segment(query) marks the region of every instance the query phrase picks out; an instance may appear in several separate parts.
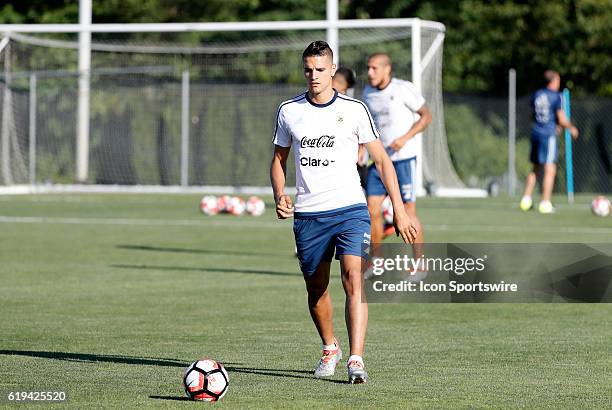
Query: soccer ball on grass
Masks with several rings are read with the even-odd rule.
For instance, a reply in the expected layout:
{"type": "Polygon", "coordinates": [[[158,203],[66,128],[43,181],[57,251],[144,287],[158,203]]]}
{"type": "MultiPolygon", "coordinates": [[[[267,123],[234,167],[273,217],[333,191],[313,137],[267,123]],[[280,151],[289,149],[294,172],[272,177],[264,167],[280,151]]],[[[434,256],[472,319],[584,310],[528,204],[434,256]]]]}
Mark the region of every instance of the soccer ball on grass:
{"type": "Polygon", "coordinates": [[[246,210],[250,215],[255,216],[261,216],[265,211],[265,205],[264,201],[260,198],[256,196],[252,196],[247,199],[246,205],[246,210]]]}
{"type": "Polygon", "coordinates": [[[231,197],[227,195],[224,195],[220,197],[219,196],[218,203],[219,212],[223,213],[224,212],[228,212],[228,207],[230,203],[231,199],[231,197]]]}
{"type": "Polygon", "coordinates": [[[230,214],[235,216],[239,216],[243,214],[246,210],[246,206],[245,201],[241,198],[237,196],[234,196],[230,198],[229,202],[226,206],[226,212],[230,214]]]}
{"type": "Polygon", "coordinates": [[[202,198],[200,202],[200,209],[203,214],[211,216],[216,215],[219,211],[218,201],[216,197],[211,195],[207,195],[202,198]]]}
{"type": "Polygon", "coordinates": [[[193,400],[213,402],[220,400],[226,394],[229,384],[229,377],[227,372],[220,362],[208,358],[203,358],[189,365],[185,370],[183,377],[183,385],[187,396],[193,400]]]}
{"type": "Polygon", "coordinates": [[[612,207],[610,200],[603,196],[598,196],[591,202],[591,209],[594,215],[602,217],[605,217],[609,215],[612,207]]]}

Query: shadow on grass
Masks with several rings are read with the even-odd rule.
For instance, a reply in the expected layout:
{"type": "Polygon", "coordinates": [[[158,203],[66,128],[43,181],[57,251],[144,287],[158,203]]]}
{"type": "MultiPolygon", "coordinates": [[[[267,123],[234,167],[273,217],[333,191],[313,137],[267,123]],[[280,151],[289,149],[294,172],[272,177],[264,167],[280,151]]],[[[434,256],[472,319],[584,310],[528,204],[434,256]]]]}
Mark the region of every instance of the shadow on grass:
{"type": "Polygon", "coordinates": [[[293,258],[294,256],[290,253],[275,253],[259,252],[239,251],[217,250],[200,249],[180,248],[155,246],[143,245],[132,245],[120,244],[116,246],[119,249],[145,251],[162,252],[185,253],[219,255],[240,256],[253,256],[293,258]]]}
{"type": "Polygon", "coordinates": [[[162,400],[177,401],[191,401],[191,399],[187,397],[175,396],[164,396],[154,395],[150,395],[149,398],[154,399],[162,400]]]}
{"type": "Polygon", "coordinates": [[[126,269],[149,270],[181,271],[201,272],[224,273],[236,273],[251,274],[264,275],[287,276],[298,276],[298,273],[284,272],[250,269],[226,268],[198,267],[161,266],[149,265],[140,265],[118,264],[110,264],[109,267],[116,268],[126,269]]]}
{"type": "Polygon", "coordinates": [[[132,356],[112,355],[91,354],[83,353],[55,352],[39,351],[5,350],[0,350],[0,355],[28,356],[33,357],[66,361],[92,363],[100,362],[111,363],[160,366],[175,367],[186,367],[188,363],[173,359],[163,358],[139,357],[132,356]]]}
{"type": "MultiPolygon", "coordinates": [[[[148,365],[168,367],[185,368],[189,363],[176,359],[132,356],[61,352],[18,350],[0,350],[0,356],[22,356],[85,363],[112,363],[136,365],[148,365]]],[[[236,363],[222,363],[229,373],[240,373],[264,376],[285,378],[306,379],[319,380],[332,383],[343,384],[347,383],[341,380],[325,379],[320,379],[316,378],[312,375],[312,371],[306,370],[277,369],[246,367],[236,363]]],[[[170,396],[150,396],[150,398],[172,400],[184,400],[181,398],[170,396]]]]}

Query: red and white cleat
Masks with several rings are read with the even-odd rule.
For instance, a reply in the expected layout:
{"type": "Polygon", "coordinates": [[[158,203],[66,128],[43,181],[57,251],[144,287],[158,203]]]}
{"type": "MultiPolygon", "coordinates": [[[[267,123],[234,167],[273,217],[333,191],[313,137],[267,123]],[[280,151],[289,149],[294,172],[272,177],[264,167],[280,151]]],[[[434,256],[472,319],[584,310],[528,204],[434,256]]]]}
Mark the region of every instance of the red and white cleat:
{"type": "Polygon", "coordinates": [[[342,352],[340,348],[339,344],[336,339],[334,339],[335,347],[334,349],[326,350],[328,349],[323,349],[321,358],[314,372],[314,377],[326,377],[334,375],[336,367],[342,358],[342,352]]]}
{"type": "Polygon", "coordinates": [[[347,365],[348,371],[348,378],[350,384],[361,384],[366,383],[368,379],[368,375],[364,367],[364,363],[359,360],[350,360],[347,365]]]}

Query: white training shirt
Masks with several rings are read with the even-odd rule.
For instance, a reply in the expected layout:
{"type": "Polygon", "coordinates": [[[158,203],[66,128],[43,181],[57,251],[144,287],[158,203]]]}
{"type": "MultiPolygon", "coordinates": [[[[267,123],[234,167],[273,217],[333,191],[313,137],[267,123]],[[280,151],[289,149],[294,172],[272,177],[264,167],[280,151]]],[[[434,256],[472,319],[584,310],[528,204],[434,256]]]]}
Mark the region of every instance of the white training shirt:
{"type": "Polygon", "coordinates": [[[279,105],[273,143],[283,147],[292,147],[294,153],[296,172],[296,186],[297,194],[295,212],[322,212],[353,205],[366,203],[356,166],[358,151],[358,144],[370,142],[378,138],[378,133],[366,105],[362,102],[336,92],[331,101],[325,104],[316,104],[308,99],[307,92],[279,105]]]}
{"type": "Polygon", "coordinates": [[[397,161],[418,156],[419,148],[417,139],[413,137],[397,152],[387,147],[394,141],[406,133],[419,118],[418,110],[425,104],[425,100],[412,83],[401,79],[392,78],[391,82],[382,90],[366,85],[362,97],[369,109],[380,133],[381,141],[385,147],[392,161],[397,161]]]}

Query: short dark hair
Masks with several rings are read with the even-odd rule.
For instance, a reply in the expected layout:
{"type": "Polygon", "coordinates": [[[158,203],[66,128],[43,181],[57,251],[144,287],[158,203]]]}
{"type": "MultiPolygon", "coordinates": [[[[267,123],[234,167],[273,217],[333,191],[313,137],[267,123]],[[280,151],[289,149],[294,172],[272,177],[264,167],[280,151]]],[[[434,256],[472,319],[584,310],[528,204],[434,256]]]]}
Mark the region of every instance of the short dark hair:
{"type": "Polygon", "coordinates": [[[327,56],[327,55],[331,56],[333,61],[333,52],[327,42],[321,40],[317,40],[309,44],[303,53],[302,58],[303,60],[308,57],[315,56],[327,56]]]}
{"type": "Polygon", "coordinates": [[[340,66],[336,71],[335,75],[340,75],[344,77],[347,82],[348,88],[353,88],[355,84],[356,80],[356,77],[354,71],[346,67],[340,66]]]}

